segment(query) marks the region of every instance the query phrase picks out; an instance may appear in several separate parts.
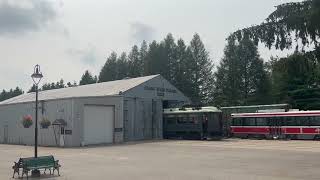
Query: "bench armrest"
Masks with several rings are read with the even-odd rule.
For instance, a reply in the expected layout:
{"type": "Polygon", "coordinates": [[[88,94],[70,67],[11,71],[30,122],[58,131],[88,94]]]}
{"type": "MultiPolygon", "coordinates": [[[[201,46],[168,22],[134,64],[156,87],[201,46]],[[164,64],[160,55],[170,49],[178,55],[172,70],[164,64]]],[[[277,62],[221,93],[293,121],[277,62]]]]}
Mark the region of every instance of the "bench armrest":
{"type": "Polygon", "coordinates": [[[57,167],[61,167],[60,163],[59,165],[59,160],[55,160],[54,164],[56,168],[57,167]]]}

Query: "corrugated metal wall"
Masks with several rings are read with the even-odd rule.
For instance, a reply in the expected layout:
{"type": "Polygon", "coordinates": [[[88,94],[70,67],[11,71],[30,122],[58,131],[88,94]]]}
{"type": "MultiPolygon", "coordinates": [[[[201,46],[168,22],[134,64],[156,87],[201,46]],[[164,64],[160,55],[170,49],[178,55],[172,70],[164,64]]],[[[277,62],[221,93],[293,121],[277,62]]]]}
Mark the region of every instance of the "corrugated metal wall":
{"type": "Polygon", "coordinates": [[[157,139],[162,138],[162,104],[161,100],[157,100],[144,98],[125,98],[124,103],[124,133],[125,141],[135,140],[152,139],[157,139]]]}
{"type": "MultiPolygon", "coordinates": [[[[19,144],[34,145],[34,138],[35,116],[34,112],[35,107],[35,103],[25,103],[23,104],[16,104],[12,105],[0,106],[0,139],[0,143],[19,144]],[[21,122],[24,115],[28,115],[30,114],[33,118],[33,125],[29,128],[24,128],[21,122]]],[[[66,120],[68,124],[67,127],[72,125],[72,120],[71,99],[67,100],[59,100],[44,102],[39,103],[39,112],[38,120],[40,124],[42,117],[48,118],[52,122],[55,120],[60,118],[66,120]]],[[[59,139],[60,129],[56,128],[56,137],[54,131],[53,126],[51,126],[47,129],[42,129],[40,125],[38,126],[39,130],[38,143],[43,146],[55,146],[59,143],[59,139]]],[[[65,139],[65,144],[72,144],[72,138],[66,135],[65,139]]]]}

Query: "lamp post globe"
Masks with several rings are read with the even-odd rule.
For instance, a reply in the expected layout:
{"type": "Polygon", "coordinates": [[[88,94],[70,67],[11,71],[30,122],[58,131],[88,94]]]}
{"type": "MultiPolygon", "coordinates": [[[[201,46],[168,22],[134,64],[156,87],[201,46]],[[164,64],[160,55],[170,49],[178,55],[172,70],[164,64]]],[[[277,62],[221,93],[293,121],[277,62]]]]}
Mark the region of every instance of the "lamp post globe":
{"type": "Polygon", "coordinates": [[[41,72],[40,65],[37,64],[34,68],[34,72],[31,76],[33,80],[35,86],[39,86],[38,85],[43,77],[43,76],[41,72]]]}
{"type": "MultiPolygon", "coordinates": [[[[32,75],[31,76],[33,80],[36,94],[35,107],[35,142],[34,157],[37,158],[38,156],[37,150],[38,144],[38,86],[40,82],[43,77],[42,73],[41,72],[40,66],[38,64],[34,67],[34,71],[32,75]]],[[[40,171],[36,169],[37,170],[33,170],[32,173],[33,176],[40,176],[40,171]]]]}

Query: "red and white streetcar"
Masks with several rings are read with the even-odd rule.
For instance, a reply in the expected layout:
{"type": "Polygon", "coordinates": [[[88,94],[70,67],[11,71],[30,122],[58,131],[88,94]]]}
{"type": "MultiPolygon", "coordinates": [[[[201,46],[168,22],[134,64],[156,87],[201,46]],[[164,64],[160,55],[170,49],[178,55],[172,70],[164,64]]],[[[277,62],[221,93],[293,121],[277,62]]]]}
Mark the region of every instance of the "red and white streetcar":
{"type": "Polygon", "coordinates": [[[288,112],[283,112],[261,113],[245,113],[233,114],[231,115],[232,119],[231,131],[234,136],[239,137],[248,138],[252,137],[269,138],[276,138],[299,139],[320,139],[320,111],[290,111],[288,112]]]}

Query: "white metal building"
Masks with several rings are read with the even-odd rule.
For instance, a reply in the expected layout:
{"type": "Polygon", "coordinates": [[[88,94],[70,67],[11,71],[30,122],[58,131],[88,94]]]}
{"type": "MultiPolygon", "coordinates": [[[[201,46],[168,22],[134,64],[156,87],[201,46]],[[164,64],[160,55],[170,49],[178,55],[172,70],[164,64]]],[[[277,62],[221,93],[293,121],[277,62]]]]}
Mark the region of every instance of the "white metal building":
{"type": "MultiPolygon", "coordinates": [[[[189,99],[160,75],[149,76],[120,80],[94,84],[39,92],[39,122],[44,118],[50,119],[52,125],[47,129],[43,129],[39,127],[39,145],[46,146],[78,146],[95,144],[116,143],[126,141],[149,139],[157,139],[162,138],[162,109],[164,105],[181,104],[189,103],[189,99]]],[[[0,102],[0,143],[33,145],[34,141],[34,124],[29,128],[24,128],[21,122],[23,116],[28,115],[34,117],[35,101],[35,93],[28,93],[0,102]]]]}

